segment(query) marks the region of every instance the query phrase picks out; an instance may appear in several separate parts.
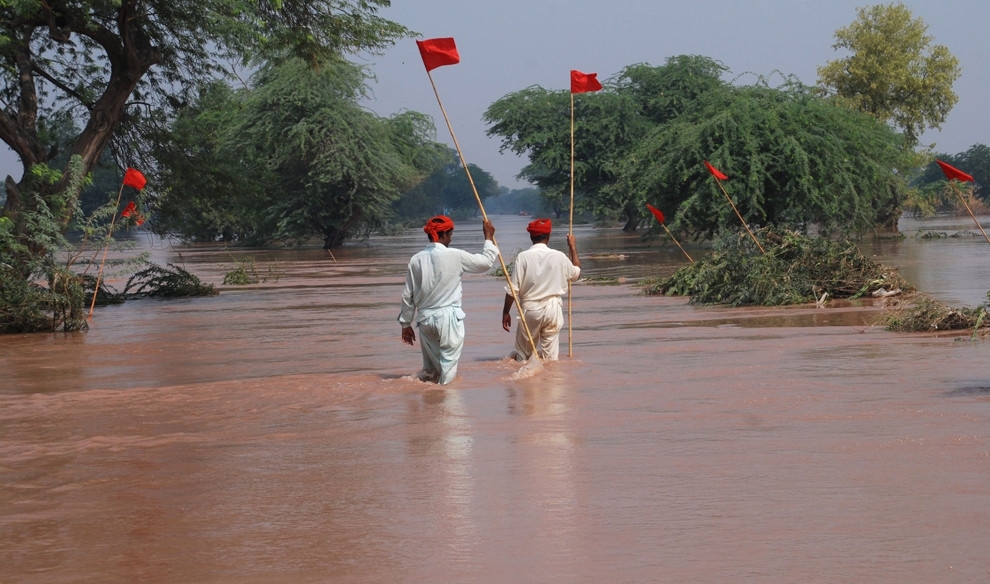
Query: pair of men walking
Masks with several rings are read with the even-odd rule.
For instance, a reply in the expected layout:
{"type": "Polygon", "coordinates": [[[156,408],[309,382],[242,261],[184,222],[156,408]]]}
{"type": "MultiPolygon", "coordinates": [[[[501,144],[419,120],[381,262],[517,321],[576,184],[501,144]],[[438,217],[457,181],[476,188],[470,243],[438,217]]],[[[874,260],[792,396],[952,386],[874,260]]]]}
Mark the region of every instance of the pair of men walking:
{"type": "MultiPolygon", "coordinates": [[[[431,218],[423,228],[431,243],[426,248],[413,256],[408,265],[399,322],[402,327],[402,342],[413,346],[416,338],[412,323],[418,324],[424,366],[419,378],[447,385],[455,378],[459,359],[464,343],[464,313],[461,307],[462,289],[461,279],[464,273],[483,273],[490,269],[499,253],[494,243],[495,227],[488,221],[483,222],[484,241],[482,252],[477,254],[450,247],[454,229],[454,221],[443,215],[431,218]]],[[[547,246],[553,226],[549,219],[537,219],[526,226],[533,246],[517,255],[510,283],[518,296],[520,305],[540,358],[544,360],[557,360],[559,353],[559,333],[563,323],[561,295],[566,292],[568,283],[576,281],[581,274],[574,235],[567,234],[568,256],[547,246]]],[[[513,357],[525,361],[532,355],[532,345],[522,326],[517,328],[513,357]]],[[[511,331],[510,310],[514,303],[511,289],[507,285],[502,317],[503,330],[511,331]]]]}

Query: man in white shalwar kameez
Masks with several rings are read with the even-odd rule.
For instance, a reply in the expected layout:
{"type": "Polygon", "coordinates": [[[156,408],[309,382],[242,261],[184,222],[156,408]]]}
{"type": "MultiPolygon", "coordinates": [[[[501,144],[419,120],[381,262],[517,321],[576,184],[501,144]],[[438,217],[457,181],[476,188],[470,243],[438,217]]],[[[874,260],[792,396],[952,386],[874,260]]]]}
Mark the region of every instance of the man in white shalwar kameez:
{"type": "MultiPolygon", "coordinates": [[[[581,270],[574,237],[570,233],[566,237],[570,257],[547,246],[553,225],[549,219],[536,219],[527,226],[533,246],[517,254],[510,283],[518,295],[519,301],[539,356],[543,360],[557,360],[559,355],[559,335],[563,322],[561,295],[567,292],[568,283],[578,280],[581,270]]],[[[532,345],[521,323],[517,328],[513,357],[518,360],[526,360],[532,355],[532,345]]],[[[512,321],[509,311],[514,304],[512,292],[507,286],[502,319],[503,330],[510,331],[512,321]]]]}
{"type": "Polygon", "coordinates": [[[493,241],[495,230],[489,220],[483,223],[484,242],[482,254],[475,254],[449,247],[454,227],[452,220],[442,215],[430,219],[424,228],[431,242],[426,248],[413,256],[409,263],[402,298],[402,307],[398,320],[402,328],[402,342],[413,346],[416,336],[412,327],[414,321],[420,329],[420,342],[423,359],[423,369],[418,375],[421,380],[447,384],[455,378],[465,336],[463,319],[465,315],[461,307],[463,273],[484,273],[490,269],[498,255],[498,250],[493,241]]]}

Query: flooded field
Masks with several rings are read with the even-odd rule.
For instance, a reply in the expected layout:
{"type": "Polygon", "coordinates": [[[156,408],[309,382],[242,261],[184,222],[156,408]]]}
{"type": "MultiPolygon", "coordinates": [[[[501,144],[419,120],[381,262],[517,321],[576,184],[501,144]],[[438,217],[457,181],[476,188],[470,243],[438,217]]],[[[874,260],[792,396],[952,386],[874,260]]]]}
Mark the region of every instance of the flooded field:
{"type": "MultiPolygon", "coordinates": [[[[426,243],[422,232],[358,242],[330,254],[320,249],[274,251],[173,247],[139,238],[157,263],[175,262],[216,285],[237,261],[251,261],[269,281],[247,287],[224,287],[220,296],[168,301],[138,300],[99,309],[85,334],[0,336],[0,581],[7,583],[143,582],[148,583],[450,582],[909,583],[990,582],[990,344],[967,334],[892,334],[874,326],[881,305],[733,309],[692,305],[684,298],[644,297],[633,284],[643,277],[670,274],[687,261],[670,241],[642,242],[637,235],[583,226],[575,228],[585,278],[617,278],[617,286],[579,282],[573,289],[573,356],[563,358],[532,377],[518,378],[519,365],[505,359],[514,338],[500,328],[503,280],[486,275],[465,278],[467,341],[456,382],[443,388],[409,379],[421,364],[419,348],[402,345],[397,317],[406,261],[426,243]]],[[[917,231],[972,231],[964,219],[902,222],[904,240],[863,243],[863,250],[950,306],[977,306],[990,288],[990,247],[981,235],[921,240],[917,231]]],[[[492,217],[506,262],[527,245],[524,217],[492,217]]],[[[480,250],[480,222],[458,223],[453,246],[480,250]]],[[[563,226],[550,244],[563,250],[563,226]]]]}

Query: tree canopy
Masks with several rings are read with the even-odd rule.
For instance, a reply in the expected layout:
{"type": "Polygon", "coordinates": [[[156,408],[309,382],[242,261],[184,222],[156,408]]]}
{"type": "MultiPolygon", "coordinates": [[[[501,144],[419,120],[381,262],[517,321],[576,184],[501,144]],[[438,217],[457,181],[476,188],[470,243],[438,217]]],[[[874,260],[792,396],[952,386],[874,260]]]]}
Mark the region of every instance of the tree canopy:
{"type": "Polygon", "coordinates": [[[63,192],[70,184],[66,178],[55,184],[32,182],[31,167],[50,161],[57,155],[45,129],[63,111],[79,121],[82,130],[68,147],[82,162],[84,173],[92,169],[115,135],[120,156],[140,140],[125,131],[128,127],[186,102],[199,81],[221,74],[230,63],[243,63],[260,55],[275,55],[285,50],[313,64],[326,57],[357,50],[378,51],[410,33],[405,27],[377,16],[378,9],[389,5],[389,0],[287,0],[274,3],[256,0],[234,3],[223,0],[140,0],[57,2],[46,3],[30,0],[0,3],[0,76],[1,80],[0,137],[20,158],[25,170],[21,184],[6,180],[8,197],[4,210],[19,237],[26,238],[28,228],[20,214],[29,200],[21,194],[26,189],[39,191],[40,199],[30,198],[33,203],[44,204],[64,227],[68,224],[78,192],[63,192]]]}
{"type": "Polygon", "coordinates": [[[836,31],[834,49],[850,51],[850,55],[829,62],[818,68],[818,82],[823,92],[902,130],[910,147],[916,145],[920,136],[927,128],[939,128],[958,99],[952,88],[960,73],[958,59],[943,45],[932,45],[933,37],[927,33],[927,26],[921,18],[915,18],[902,2],[857,8],[857,20],[836,31]]]}
{"type": "MultiPolygon", "coordinates": [[[[700,56],[677,56],[658,67],[642,64],[627,67],[600,92],[580,95],[575,105],[576,206],[602,219],[625,219],[627,229],[635,229],[646,214],[646,202],[664,210],[678,228],[706,236],[722,229],[738,227],[738,219],[702,162],[709,160],[733,178],[727,185],[744,218],[752,224],[853,231],[889,221],[900,214],[905,185],[902,178],[913,162],[896,131],[865,114],[831,103],[790,78],[775,88],[762,79],[750,86],[736,86],[721,79],[727,67],[712,59],[700,56]]],[[[521,174],[542,188],[546,197],[566,209],[562,196],[569,185],[569,127],[568,92],[532,87],[497,100],[484,115],[491,135],[501,136],[504,148],[530,157],[530,163],[521,174]]]]}
{"type": "Polygon", "coordinates": [[[385,120],[366,110],[356,103],[366,87],[363,69],[342,59],[323,61],[317,69],[298,58],[266,65],[253,77],[251,87],[236,91],[214,84],[206,86],[197,107],[178,118],[169,138],[156,140],[161,145],[155,154],[163,166],[162,194],[155,203],[162,219],[155,228],[187,236],[236,238],[257,243],[304,241],[313,236],[322,237],[326,247],[336,247],[360,229],[384,223],[393,215],[392,203],[446,160],[446,149],[435,142],[432,120],[425,115],[406,111],[385,120]]]}

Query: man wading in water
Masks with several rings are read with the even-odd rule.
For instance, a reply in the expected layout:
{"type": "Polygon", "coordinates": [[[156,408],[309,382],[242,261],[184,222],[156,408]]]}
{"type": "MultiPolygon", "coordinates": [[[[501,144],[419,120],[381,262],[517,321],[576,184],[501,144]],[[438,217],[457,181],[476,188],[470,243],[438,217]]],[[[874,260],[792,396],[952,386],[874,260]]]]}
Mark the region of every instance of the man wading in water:
{"type": "Polygon", "coordinates": [[[412,325],[414,318],[420,330],[420,342],[423,359],[423,370],[417,374],[421,380],[447,384],[455,378],[465,336],[463,320],[465,315],[461,307],[463,273],[484,273],[491,268],[499,252],[493,241],[495,228],[488,220],[483,222],[484,243],[482,253],[474,254],[449,247],[455,225],[450,218],[440,215],[430,219],[423,228],[431,243],[423,250],[414,255],[409,262],[402,299],[402,307],[398,320],[402,328],[401,338],[404,343],[413,345],[416,338],[412,325]]]}
{"type": "MultiPolygon", "coordinates": [[[[570,233],[566,236],[570,259],[561,252],[547,247],[553,225],[549,219],[538,219],[530,222],[527,228],[533,245],[516,256],[510,285],[517,291],[519,302],[540,358],[544,360],[557,360],[559,351],[559,333],[563,323],[561,295],[566,292],[568,283],[576,281],[581,273],[575,238],[570,233]]],[[[517,330],[513,357],[518,360],[526,360],[532,355],[532,346],[525,332],[525,327],[519,326],[517,330]]],[[[515,301],[510,290],[507,286],[503,310],[502,323],[504,331],[510,331],[512,321],[509,312],[515,301]]]]}

